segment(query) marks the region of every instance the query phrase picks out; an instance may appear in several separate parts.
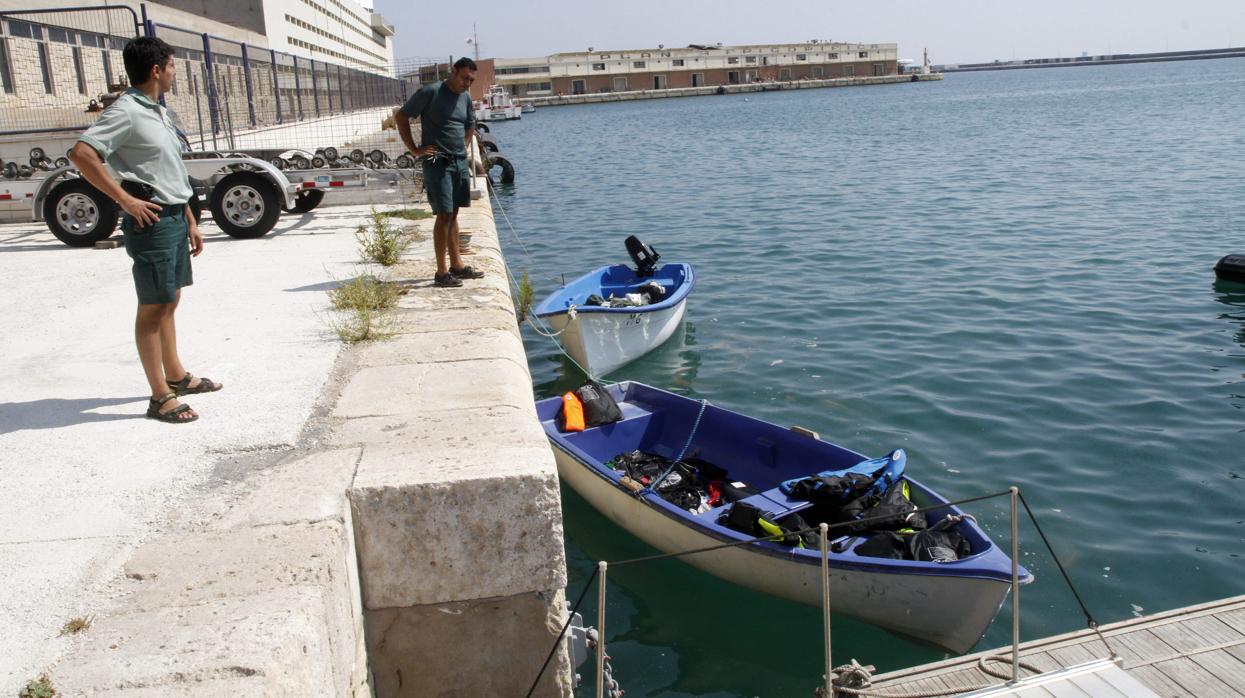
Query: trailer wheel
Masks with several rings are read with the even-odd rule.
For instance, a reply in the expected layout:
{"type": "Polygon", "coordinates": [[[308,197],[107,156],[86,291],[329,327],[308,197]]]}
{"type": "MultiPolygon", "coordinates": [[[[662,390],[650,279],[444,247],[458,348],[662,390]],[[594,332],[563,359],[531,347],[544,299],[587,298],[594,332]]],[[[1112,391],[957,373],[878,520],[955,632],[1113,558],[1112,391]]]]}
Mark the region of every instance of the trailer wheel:
{"type": "Polygon", "coordinates": [[[306,213],[316,208],[323,200],[325,195],[324,191],[317,189],[304,189],[295,196],[295,202],[293,210],[300,213],[306,213]]]}
{"type": "Polygon", "coordinates": [[[200,223],[202,219],[202,205],[197,192],[191,195],[193,196],[186,202],[190,209],[196,224],[200,223]]]}
{"type": "Polygon", "coordinates": [[[235,172],[223,178],[212,190],[209,203],[214,222],[227,234],[235,238],[246,239],[262,237],[274,227],[281,212],[277,194],[273,184],[263,176],[252,172],[235,172]]]}
{"type": "Polygon", "coordinates": [[[66,180],[55,186],[44,201],[43,209],[44,219],[53,235],[62,242],[72,247],[92,247],[96,242],[108,239],[116,229],[118,215],[117,207],[109,198],[85,180],[80,178],[66,180]]]}

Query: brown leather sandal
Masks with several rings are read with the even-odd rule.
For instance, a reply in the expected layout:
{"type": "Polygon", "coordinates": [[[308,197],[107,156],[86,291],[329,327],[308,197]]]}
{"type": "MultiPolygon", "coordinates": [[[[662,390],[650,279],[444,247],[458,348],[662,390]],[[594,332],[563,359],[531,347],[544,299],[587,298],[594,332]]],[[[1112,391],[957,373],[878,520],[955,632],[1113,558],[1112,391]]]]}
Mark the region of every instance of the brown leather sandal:
{"type": "Polygon", "coordinates": [[[192,414],[187,417],[181,416],[191,411],[191,407],[184,403],[167,412],[161,412],[160,408],[170,400],[176,399],[177,395],[171,392],[157,398],[149,399],[149,406],[145,416],[149,418],[168,423],[188,423],[198,420],[198,414],[192,414]]]}
{"type": "Polygon", "coordinates": [[[179,381],[167,381],[169,388],[175,392],[177,396],[215,392],[222,389],[223,385],[205,377],[200,379],[200,384],[191,389],[190,384],[195,377],[188,371],[184,378],[179,381]]]}

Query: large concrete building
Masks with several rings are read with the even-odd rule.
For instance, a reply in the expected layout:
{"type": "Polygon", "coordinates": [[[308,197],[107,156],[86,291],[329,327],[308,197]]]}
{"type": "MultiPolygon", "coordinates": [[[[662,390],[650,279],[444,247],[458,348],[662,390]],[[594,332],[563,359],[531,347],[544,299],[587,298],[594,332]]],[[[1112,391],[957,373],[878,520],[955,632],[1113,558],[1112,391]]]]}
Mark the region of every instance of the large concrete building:
{"type": "Polygon", "coordinates": [[[92,124],[102,95],[114,92],[127,82],[120,50],[139,30],[135,20],[147,19],[154,33],[176,49],[178,76],[165,101],[182,116],[186,132],[220,133],[367,108],[396,101],[401,92],[393,78],[393,26],[354,0],[174,0],[158,3],[125,0],[75,12],[48,12],[71,5],[63,0],[0,0],[0,29],[0,141],[32,132],[69,131],[92,124]]]}
{"type": "Polygon", "coordinates": [[[325,62],[390,74],[394,63],[392,38],[395,29],[386,23],[381,15],[353,0],[164,0],[161,4],[265,36],[267,48],[325,62]]]}
{"type": "Polygon", "coordinates": [[[496,59],[480,67],[494,83],[505,86],[510,93],[519,96],[566,95],[738,84],[757,82],[890,75],[898,73],[897,45],[892,43],[872,44],[832,42],[811,42],[796,44],[734,45],[730,46],[693,44],[683,48],[658,47],[645,49],[572,52],[531,59],[496,59]]]}

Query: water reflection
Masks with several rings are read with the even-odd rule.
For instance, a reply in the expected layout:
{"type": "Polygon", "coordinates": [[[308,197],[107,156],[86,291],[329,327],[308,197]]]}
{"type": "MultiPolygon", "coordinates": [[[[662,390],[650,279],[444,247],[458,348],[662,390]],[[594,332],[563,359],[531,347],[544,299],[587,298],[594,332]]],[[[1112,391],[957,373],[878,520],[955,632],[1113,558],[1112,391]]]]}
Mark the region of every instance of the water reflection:
{"type": "MultiPolygon", "coordinates": [[[[695,323],[685,320],[665,343],[642,357],[603,377],[604,381],[609,383],[626,380],[640,381],[681,394],[694,394],[694,385],[701,366],[701,354],[697,347],[695,323]]],[[[586,381],[586,377],[573,361],[549,344],[552,340],[536,336],[539,341],[528,345],[528,351],[534,374],[538,376],[550,376],[545,380],[535,380],[534,389],[537,399],[561,394],[579,387],[586,381]]]]}
{"type": "Polygon", "coordinates": [[[1245,347],[1245,283],[1232,281],[1217,280],[1214,284],[1213,288],[1216,294],[1215,300],[1220,303],[1229,306],[1232,310],[1221,313],[1219,319],[1227,320],[1237,324],[1238,328],[1234,338],[1237,343],[1245,347]]]}

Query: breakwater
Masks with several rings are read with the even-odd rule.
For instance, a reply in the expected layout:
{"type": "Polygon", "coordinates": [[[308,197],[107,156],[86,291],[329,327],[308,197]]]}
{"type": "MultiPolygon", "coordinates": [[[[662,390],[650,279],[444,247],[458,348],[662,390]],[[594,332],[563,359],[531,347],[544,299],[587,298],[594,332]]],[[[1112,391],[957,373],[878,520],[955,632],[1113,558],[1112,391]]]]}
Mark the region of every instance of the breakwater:
{"type": "Polygon", "coordinates": [[[538,107],[612,102],[749,93],[891,84],[942,80],[941,73],[914,74],[837,78],[831,79],[749,83],[745,84],[662,89],[618,92],[604,92],[533,97],[526,99],[538,107]]]}
{"type": "Polygon", "coordinates": [[[1245,47],[1131,54],[1109,54],[1089,56],[1041,58],[939,66],[941,72],[966,72],[1064,67],[1079,67],[1100,65],[1202,60],[1245,57],[1245,47]]]}

